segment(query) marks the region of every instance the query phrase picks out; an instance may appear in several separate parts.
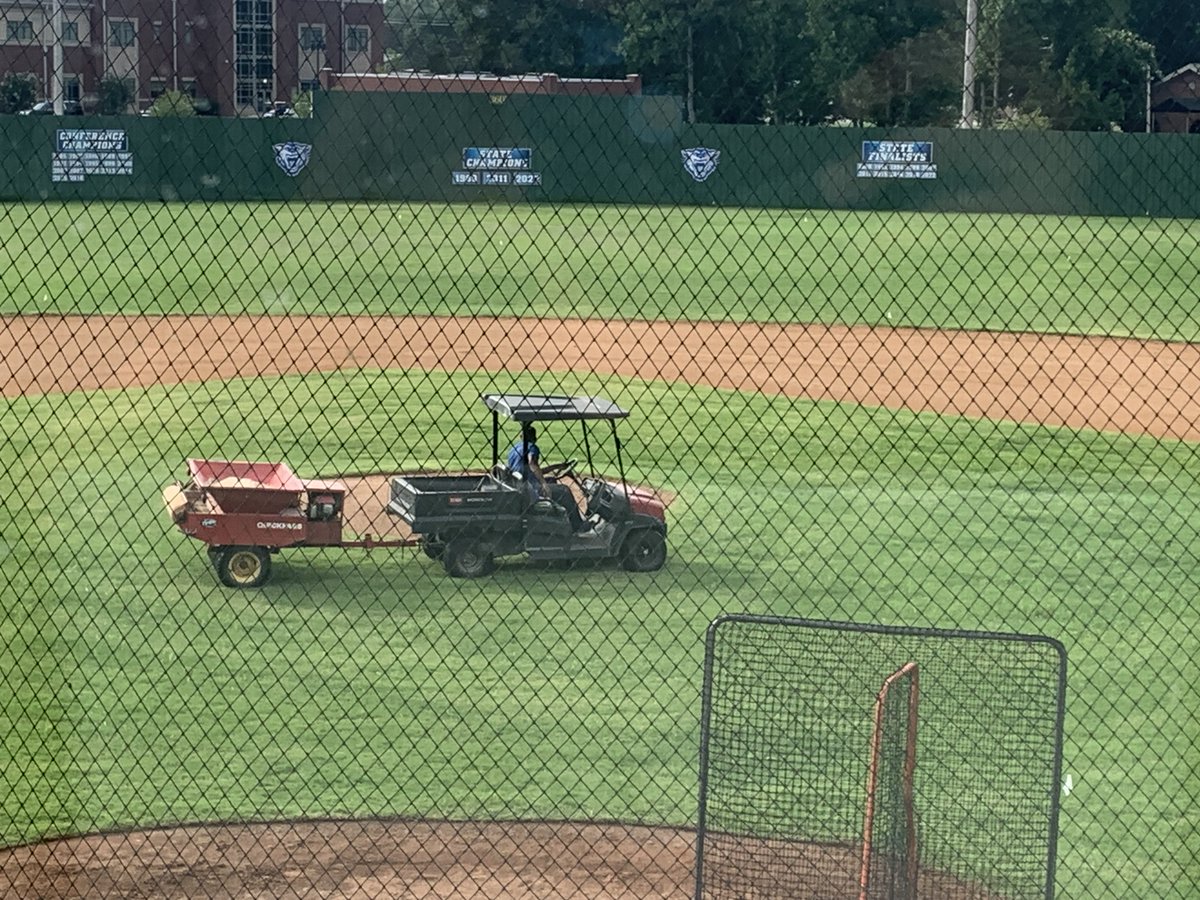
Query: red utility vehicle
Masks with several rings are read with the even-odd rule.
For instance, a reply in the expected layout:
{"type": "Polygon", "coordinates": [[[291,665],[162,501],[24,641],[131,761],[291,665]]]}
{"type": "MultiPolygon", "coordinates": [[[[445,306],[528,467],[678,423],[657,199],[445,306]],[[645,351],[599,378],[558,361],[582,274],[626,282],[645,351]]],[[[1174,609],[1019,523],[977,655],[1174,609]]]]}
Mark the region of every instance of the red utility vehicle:
{"type": "Polygon", "coordinates": [[[269,579],[272,555],[284,547],[315,546],[358,547],[362,548],[412,546],[416,539],[377,541],[368,536],[360,540],[343,540],[343,515],[347,488],[339,481],[299,478],[283,463],[187,459],[190,479],[165,487],[162,498],[180,531],[209,545],[208,553],[218,577],[224,585],[239,588],[259,587],[269,579]]]}

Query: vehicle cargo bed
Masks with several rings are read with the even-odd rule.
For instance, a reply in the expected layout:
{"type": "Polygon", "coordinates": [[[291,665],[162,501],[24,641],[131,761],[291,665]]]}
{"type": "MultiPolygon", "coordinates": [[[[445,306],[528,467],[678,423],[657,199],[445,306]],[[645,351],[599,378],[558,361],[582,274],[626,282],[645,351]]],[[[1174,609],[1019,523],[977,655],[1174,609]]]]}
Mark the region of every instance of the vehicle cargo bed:
{"type": "Polygon", "coordinates": [[[391,478],[388,512],[405,520],[415,533],[428,533],[463,528],[504,528],[519,522],[524,511],[526,498],[523,492],[488,475],[404,475],[391,478]]]}

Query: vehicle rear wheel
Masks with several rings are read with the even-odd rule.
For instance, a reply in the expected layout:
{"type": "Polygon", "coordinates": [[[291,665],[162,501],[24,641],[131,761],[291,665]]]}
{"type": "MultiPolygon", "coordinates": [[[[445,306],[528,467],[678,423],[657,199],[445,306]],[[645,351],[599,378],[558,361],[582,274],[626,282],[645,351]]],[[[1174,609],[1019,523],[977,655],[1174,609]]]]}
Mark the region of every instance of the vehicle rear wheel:
{"type": "Polygon", "coordinates": [[[634,532],[627,537],[621,550],[621,563],[626,570],[636,572],[648,572],[660,569],[665,563],[667,552],[665,535],[653,528],[646,528],[634,532]]]}
{"type": "Polygon", "coordinates": [[[235,546],[221,548],[211,555],[216,573],[222,584],[235,588],[254,588],[263,585],[269,578],[271,567],[270,555],[267,548],[251,546],[235,546]]]}
{"type": "Polygon", "coordinates": [[[495,565],[493,554],[477,537],[459,537],[446,544],[442,559],[446,572],[453,577],[466,578],[476,578],[484,576],[494,571],[495,565]]]}

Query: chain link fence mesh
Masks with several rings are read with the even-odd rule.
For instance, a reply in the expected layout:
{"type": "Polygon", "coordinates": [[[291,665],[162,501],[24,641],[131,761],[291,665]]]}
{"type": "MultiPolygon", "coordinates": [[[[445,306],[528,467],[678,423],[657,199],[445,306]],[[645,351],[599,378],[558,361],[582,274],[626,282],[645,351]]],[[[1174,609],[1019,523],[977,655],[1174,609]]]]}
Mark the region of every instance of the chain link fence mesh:
{"type": "MultiPolygon", "coordinates": [[[[1198,535],[1200,145],[1193,136],[973,130],[776,127],[697,123],[686,98],[651,94],[637,77],[372,75],[385,62],[383,8],[367,4],[38,4],[1,0],[5,81],[0,131],[0,568],[0,893],[22,897],[682,897],[693,890],[704,633],[714,618],[735,612],[910,627],[1044,634],[1065,644],[1070,659],[1056,887],[1061,897],[1194,897],[1197,881],[1198,535]],[[395,474],[486,472],[493,458],[486,393],[606,397],[624,409],[619,460],[609,434],[546,422],[537,438],[546,463],[577,457],[593,476],[639,488],[665,506],[668,556],[659,570],[631,573],[616,560],[535,561],[513,552],[483,578],[453,578],[416,546],[362,546],[411,537],[386,508],[395,474]],[[163,507],[163,487],[188,479],[188,458],[285,463],[298,477],[344,484],[340,545],[281,548],[262,587],[240,590],[220,583],[200,535],[184,535],[163,507]],[[52,112],[17,113],[48,96],[52,112]]],[[[449,24],[424,12],[388,46],[424,47],[435,70],[449,24]]],[[[498,446],[505,454],[521,432],[503,421],[498,446]]],[[[1188,119],[1187,96],[1166,113],[1188,119]]]]}

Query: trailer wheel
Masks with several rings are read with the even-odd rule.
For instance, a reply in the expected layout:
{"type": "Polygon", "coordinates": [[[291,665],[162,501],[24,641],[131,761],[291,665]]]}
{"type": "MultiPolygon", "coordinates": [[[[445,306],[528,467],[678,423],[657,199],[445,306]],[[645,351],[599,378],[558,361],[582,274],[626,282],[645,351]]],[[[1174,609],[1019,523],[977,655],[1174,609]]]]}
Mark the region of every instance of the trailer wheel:
{"type": "Polygon", "coordinates": [[[219,581],[226,586],[236,588],[254,588],[263,585],[269,578],[271,567],[270,555],[266,548],[251,546],[234,546],[222,548],[215,552],[213,561],[219,581]]]}
{"type": "Polygon", "coordinates": [[[442,559],[445,553],[447,546],[445,542],[438,539],[436,535],[429,535],[421,539],[421,546],[424,553],[429,559],[437,561],[442,559]]]}
{"type": "Polygon", "coordinates": [[[626,539],[621,551],[621,563],[626,570],[634,572],[647,572],[659,570],[666,562],[667,548],[665,536],[660,532],[652,528],[644,528],[630,534],[626,539]]]}
{"type": "Polygon", "coordinates": [[[460,537],[452,540],[446,545],[442,559],[446,572],[453,577],[466,578],[478,578],[489,574],[495,570],[494,554],[476,537],[460,537]]]}

